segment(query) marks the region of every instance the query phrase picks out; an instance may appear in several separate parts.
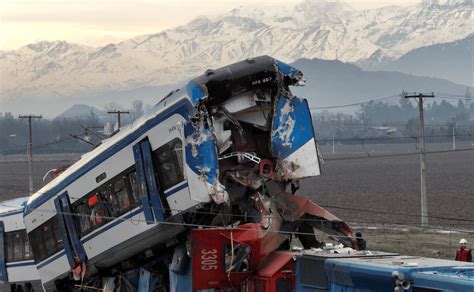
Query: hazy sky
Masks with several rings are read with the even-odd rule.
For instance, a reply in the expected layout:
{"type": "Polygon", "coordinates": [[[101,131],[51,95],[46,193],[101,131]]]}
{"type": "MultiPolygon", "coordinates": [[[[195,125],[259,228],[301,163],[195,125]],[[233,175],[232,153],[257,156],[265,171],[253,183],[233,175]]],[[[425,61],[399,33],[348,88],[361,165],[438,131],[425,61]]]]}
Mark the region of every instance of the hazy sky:
{"type": "MultiPolygon", "coordinates": [[[[200,15],[216,15],[230,10],[240,5],[271,5],[275,3],[283,3],[300,2],[300,0],[188,0],[0,0],[0,49],[16,49],[23,45],[43,40],[64,40],[92,46],[100,46],[108,43],[121,41],[137,35],[153,33],[185,23],[200,15]]],[[[407,5],[416,4],[420,0],[346,0],[356,9],[374,8],[389,5],[407,5]]]]}

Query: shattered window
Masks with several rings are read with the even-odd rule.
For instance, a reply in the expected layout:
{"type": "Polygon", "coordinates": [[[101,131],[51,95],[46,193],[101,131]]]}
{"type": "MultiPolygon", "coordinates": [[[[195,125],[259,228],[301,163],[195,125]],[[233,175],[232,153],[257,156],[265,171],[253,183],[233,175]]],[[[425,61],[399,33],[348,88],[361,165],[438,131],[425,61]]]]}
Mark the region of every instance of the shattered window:
{"type": "Polygon", "coordinates": [[[184,180],[183,168],[182,145],[181,139],[177,138],[156,149],[154,153],[155,164],[157,168],[159,180],[163,191],[171,187],[184,180]]]}
{"type": "Polygon", "coordinates": [[[78,222],[79,231],[80,235],[85,233],[91,228],[91,224],[90,219],[88,216],[90,213],[88,206],[86,202],[82,202],[82,203],[76,206],[75,209],[75,213],[77,213],[80,215],[76,216],[77,223],[78,222]]]}

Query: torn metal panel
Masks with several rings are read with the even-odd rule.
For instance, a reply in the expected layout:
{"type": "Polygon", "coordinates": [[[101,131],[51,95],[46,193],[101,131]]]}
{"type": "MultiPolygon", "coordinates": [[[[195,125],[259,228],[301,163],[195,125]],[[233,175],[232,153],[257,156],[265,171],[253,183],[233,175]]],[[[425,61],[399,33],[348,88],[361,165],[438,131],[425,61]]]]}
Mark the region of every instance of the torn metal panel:
{"type": "Polygon", "coordinates": [[[281,95],[275,105],[271,137],[272,154],[278,159],[277,170],[280,177],[285,180],[298,179],[307,177],[320,175],[320,169],[319,160],[311,117],[308,105],[306,100],[295,97],[291,98],[281,95]]]}
{"type": "Polygon", "coordinates": [[[215,203],[220,204],[228,201],[228,195],[224,187],[219,181],[219,166],[217,152],[217,148],[215,140],[211,130],[205,127],[201,121],[195,124],[189,122],[184,126],[185,138],[185,152],[187,164],[194,175],[188,175],[188,184],[196,191],[190,192],[193,200],[205,202],[209,201],[207,195],[211,196],[215,203]],[[197,197],[196,195],[202,195],[197,197]]]}
{"type": "Polygon", "coordinates": [[[290,80],[290,81],[289,85],[302,86],[304,86],[306,82],[304,78],[303,73],[299,70],[285,63],[275,59],[275,63],[279,70],[283,75],[284,76],[290,80]]]}
{"type": "Polygon", "coordinates": [[[197,104],[200,101],[206,98],[207,98],[208,95],[206,87],[200,85],[192,81],[190,81],[187,85],[186,87],[187,93],[193,103],[193,104],[197,104]]]}
{"type": "MultiPolygon", "coordinates": [[[[285,191],[281,184],[271,181],[266,184],[267,189],[272,201],[282,218],[287,221],[296,223],[296,227],[301,228],[307,233],[311,233],[313,228],[319,229],[327,234],[335,236],[334,240],[338,241],[345,246],[349,246],[357,249],[358,247],[351,228],[343,221],[322,207],[307,199],[297,195],[293,195],[285,191]]],[[[314,236],[308,235],[303,235],[302,242],[309,237],[311,237],[310,242],[314,242],[314,236]]]]}

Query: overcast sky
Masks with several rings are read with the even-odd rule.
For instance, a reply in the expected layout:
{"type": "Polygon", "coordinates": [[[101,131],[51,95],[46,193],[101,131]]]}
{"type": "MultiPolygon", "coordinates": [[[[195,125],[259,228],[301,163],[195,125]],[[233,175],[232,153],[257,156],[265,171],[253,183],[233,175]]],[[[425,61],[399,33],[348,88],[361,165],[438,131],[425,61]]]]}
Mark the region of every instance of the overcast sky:
{"type": "MultiPolygon", "coordinates": [[[[93,46],[100,46],[108,43],[121,41],[134,36],[156,32],[183,24],[200,15],[207,15],[211,16],[225,12],[240,5],[271,5],[275,3],[283,3],[300,2],[300,0],[174,0],[0,0],[0,49],[16,49],[23,45],[43,40],[63,40],[93,46]]],[[[390,5],[407,5],[416,4],[420,0],[346,0],[355,9],[373,8],[390,5]]]]}

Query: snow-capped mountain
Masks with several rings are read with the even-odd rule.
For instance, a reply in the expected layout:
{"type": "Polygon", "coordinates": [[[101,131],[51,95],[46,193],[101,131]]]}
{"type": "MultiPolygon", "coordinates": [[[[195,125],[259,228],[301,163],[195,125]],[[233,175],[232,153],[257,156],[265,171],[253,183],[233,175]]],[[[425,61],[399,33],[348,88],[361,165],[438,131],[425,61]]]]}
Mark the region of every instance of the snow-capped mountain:
{"type": "Polygon", "coordinates": [[[474,86],[474,33],[463,39],[451,42],[436,44],[422,47],[411,50],[399,58],[392,60],[386,58],[378,60],[375,52],[368,61],[358,64],[364,69],[373,70],[396,71],[421,76],[428,76],[445,79],[461,84],[470,86],[474,86]]]}
{"type": "Polygon", "coordinates": [[[267,54],[288,62],[303,58],[337,59],[348,62],[361,62],[369,58],[376,62],[396,58],[417,47],[461,39],[472,33],[472,11],[473,5],[471,0],[432,0],[408,7],[393,6],[367,10],[355,10],[345,3],[337,1],[307,0],[294,5],[287,4],[270,8],[239,7],[217,17],[200,17],[184,25],[154,34],[140,36],[118,43],[96,48],[59,41],[30,44],[13,51],[0,51],[0,101],[5,102],[25,101],[29,98],[77,98],[94,95],[99,92],[132,90],[138,88],[177,84],[209,68],[213,68],[250,57],[267,54]]]}

